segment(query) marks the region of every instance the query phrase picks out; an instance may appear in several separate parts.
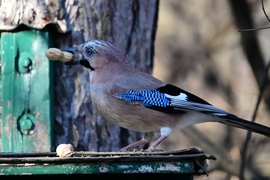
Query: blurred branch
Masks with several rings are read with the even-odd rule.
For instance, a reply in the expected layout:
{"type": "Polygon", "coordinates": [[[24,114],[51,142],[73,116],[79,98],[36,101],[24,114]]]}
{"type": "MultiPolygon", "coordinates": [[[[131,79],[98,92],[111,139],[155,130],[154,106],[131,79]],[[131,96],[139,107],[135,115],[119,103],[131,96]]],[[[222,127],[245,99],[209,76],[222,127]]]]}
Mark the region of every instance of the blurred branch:
{"type": "Polygon", "coordinates": [[[265,10],[264,6],[264,2],[265,1],[261,0],[262,8],[263,11],[268,21],[270,22],[270,20],[265,10]]]}
{"type": "MultiPolygon", "coordinates": [[[[262,30],[269,29],[270,27],[269,26],[267,27],[263,27],[251,29],[246,29],[238,30],[238,32],[244,32],[253,31],[262,30]]],[[[265,16],[270,23],[270,20],[265,10],[264,6],[264,2],[265,1],[261,0],[262,8],[263,11],[265,16]]]]}
{"type": "MultiPolygon", "coordinates": [[[[213,143],[203,134],[194,127],[190,126],[183,129],[180,131],[182,132],[187,136],[202,149],[206,152],[210,152],[217,157],[218,161],[215,169],[219,169],[224,171],[232,175],[238,175],[240,164],[240,162],[236,162],[231,160],[228,156],[224,149],[218,146],[217,146],[213,143]]],[[[251,179],[254,177],[258,177],[258,174],[257,169],[253,169],[252,165],[251,167],[247,167],[243,172],[245,176],[249,179],[251,179]]]]}
{"type": "MultiPolygon", "coordinates": [[[[267,86],[269,81],[268,74],[270,63],[265,67],[263,58],[255,31],[265,29],[270,27],[263,28],[257,28],[253,29],[241,30],[240,32],[248,31],[250,33],[241,33],[241,41],[243,49],[255,77],[258,86],[260,86],[260,93],[256,105],[252,119],[254,121],[257,113],[260,102],[263,96],[263,91],[267,86]],[[266,72],[263,71],[266,70],[266,72]]],[[[246,0],[238,0],[240,1],[229,0],[235,18],[236,24],[239,29],[243,29],[247,27],[252,27],[253,23],[250,11],[249,6],[246,0]]],[[[245,175],[244,176],[244,171],[246,163],[246,155],[248,147],[249,142],[251,138],[251,132],[248,132],[246,138],[245,142],[244,142],[241,154],[241,162],[239,174],[239,179],[244,179],[245,175]]],[[[265,11],[264,6],[263,0],[261,0],[262,5],[262,9],[268,21],[270,21],[265,11]]],[[[265,102],[269,110],[270,108],[270,99],[265,99],[265,102]]]]}
{"type": "MultiPolygon", "coordinates": [[[[246,155],[248,147],[249,142],[251,138],[252,133],[250,132],[252,131],[248,131],[246,136],[245,143],[244,141],[243,146],[241,154],[241,161],[239,175],[239,179],[244,179],[244,172],[246,161],[246,155]]],[[[253,114],[252,119],[251,121],[254,122],[258,111],[259,105],[261,101],[263,94],[264,91],[267,85],[268,73],[270,66],[270,59],[267,67],[266,67],[263,81],[260,88],[260,92],[256,103],[255,109],[253,114]]]]}
{"type": "MultiPolygon", "coordinates": [[[[264,79],[264,70],[266,69],[266,65],[264,63],[264,59],[262,54],[260,48],[256,34],[256,31],[251,31],[247,32],[240,33],[241,37],[241,42],[244,53],[246,56],[252,70],[257,83],[258,87],[262,84],[262,80],[264,79]]],[[[246,0],[229,0],[229,1],[231,5],[232,12],[233,12],[238,29],[243,29],[247,27],[253,27],[253,23],[250,11],[249,6],[246,0]]],[[[268,110],[270,110],[270,97],[264,96],[266,97],[263,97],[268,110]]],[[[267,86],[269,86],[269,77],[267,77],[266,81],[267,86]]],[[[262,0],[262,4],[263,6],[263,2],[262,0]]]]}
{"type": "Polygon", "coordinates": [[[270,29],[270,26],[268,26],[266,27],[255,28],[249,29],[243,29],[237,31],[239,32],[243,32],[256,31],[268,29],[270,29]]]}
{"type": "MultiPolygon", "coordinates": [[[[260,48],[256,34],[256,31],[251,31],[247,33],[241,33],[241,42],[243,50],[246,56],[254,75],[257,83],[258,87],[262,84],[263,76],[264,76],[263,71],[265,68],[263,56],[261,52],[260,48]]],[[[253,27],[253,23],[249,6],[246,0],[229,0],[231,7],[235,20],[238,29],[244,29],[247,27],[253,27]]],[[[267,106],[270,107],[270,101],[267,106]]]]}

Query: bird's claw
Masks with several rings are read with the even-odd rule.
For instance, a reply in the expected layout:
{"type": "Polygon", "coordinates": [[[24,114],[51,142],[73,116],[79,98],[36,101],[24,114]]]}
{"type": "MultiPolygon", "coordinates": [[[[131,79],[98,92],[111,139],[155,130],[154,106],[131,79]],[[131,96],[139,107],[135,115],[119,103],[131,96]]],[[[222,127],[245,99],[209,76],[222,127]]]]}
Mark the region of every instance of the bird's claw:
{"type": "Polygon", "coordinates": [[[159,149],[154,149],[150,147],[147,149],[130,149],[125,147],[123,148],[122,148],[118,151],[121,152],[162,152],[165,150],[159,149]]]}
{"type": "Polygon", "coordinates": [[[144,150],[144,152],[163,152],[165,150],[159,149],[153,149],[149,147],[149,148],[144,150]]]}
{"type": "Polygon", "coordinates": [[[144,150],[142,149],[129,149],[125,147],[123,148],[122,148],[118,151],[121,152],[144,152],[144,150]]]}

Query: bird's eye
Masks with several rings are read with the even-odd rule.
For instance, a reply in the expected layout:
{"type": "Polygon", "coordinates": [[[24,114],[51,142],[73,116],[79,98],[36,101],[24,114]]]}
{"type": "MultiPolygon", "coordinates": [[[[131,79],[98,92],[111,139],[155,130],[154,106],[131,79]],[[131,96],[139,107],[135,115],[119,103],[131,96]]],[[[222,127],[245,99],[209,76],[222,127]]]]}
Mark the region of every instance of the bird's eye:
{"type": "Polygon", "coordinates": [[[86,46],[85,51],[86,56],[90,57],[94,55],[92,54],[96,51],[91,47],[87,47],[86,46]]]}

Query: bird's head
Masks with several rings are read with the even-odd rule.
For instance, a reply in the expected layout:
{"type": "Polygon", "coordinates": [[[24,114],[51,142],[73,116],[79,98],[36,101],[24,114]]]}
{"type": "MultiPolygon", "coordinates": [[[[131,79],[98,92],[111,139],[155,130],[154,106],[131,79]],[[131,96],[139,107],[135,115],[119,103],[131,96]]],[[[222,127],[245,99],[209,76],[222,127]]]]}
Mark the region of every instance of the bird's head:
{"type": "Polygon", "coordinates": [[[98,40],[91,40],[87,42],[76,47],[67,48],[63,50],[72,53],[74,56],[74,60],[71,61],[64,64],[71,65],[73,65],[80,64],[89,69],[92,71],[101,68],[107,64],[111,61],[120,61],[123,59],[125,59],[121,52],[117,49],[116,50],[115,46],[110,43],[106,41],[98,40]]]}

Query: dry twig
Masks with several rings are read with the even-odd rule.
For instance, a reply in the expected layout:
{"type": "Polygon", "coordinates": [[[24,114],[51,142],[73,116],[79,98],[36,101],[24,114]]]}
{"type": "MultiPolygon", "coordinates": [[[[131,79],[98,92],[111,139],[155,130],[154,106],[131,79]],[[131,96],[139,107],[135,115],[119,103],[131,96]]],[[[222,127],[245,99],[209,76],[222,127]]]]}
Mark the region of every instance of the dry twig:
{"type": "MultiPolygon", "coordinates": [[[[245,168],[246,160],[246,155],[248,147],[249,142],[251,138],[251,131],[248,131],[247,134],[245,141],[243,144],[242,150],[241,153],[241,160],[239,174],[239,179],[244,179],[244,175],[243,173],[245,168]]],[[[260,89],[260,91],[256,104],[252,118],[252,122],[254,122],[258,111],[259,105],[262,99],[263,93],[267,85],[268,79],[268,73],[270,66],[270,59],[269,62],[265,70],[265,75],[262,83],[260,89]]]]}
{"type": "MultiPolygon", "coordinates": [[[[270,26],[268,26],[266,27],[255,28],[249,29],[238,30],[238,32],[242,32],[255,31],[263,30],[268,29],[270,28],[270,26]]],[[[270,23],[270,20],[266,12],[264,7],[264,3],[263,0],[261,0],[262,8],[263,11],[265,16],[270,23]]]]}

